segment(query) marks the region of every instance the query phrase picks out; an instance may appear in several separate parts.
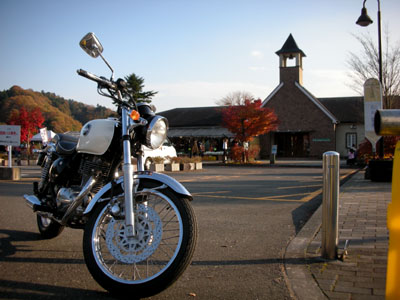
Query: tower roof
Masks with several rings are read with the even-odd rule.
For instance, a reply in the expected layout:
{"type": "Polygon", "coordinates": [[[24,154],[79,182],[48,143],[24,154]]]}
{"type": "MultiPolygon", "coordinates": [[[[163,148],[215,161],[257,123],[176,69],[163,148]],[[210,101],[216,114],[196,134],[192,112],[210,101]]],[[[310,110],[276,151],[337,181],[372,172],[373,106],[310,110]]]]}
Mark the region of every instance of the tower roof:
{"type": "Polygon", "coordinates": [[[292,35],[291,33],[282,47],[281,49],[274,53],[278,54],[276,55],[284,54],[299,53],[304,57],[306,56],[304,52],[298,47],[292,35]]]}

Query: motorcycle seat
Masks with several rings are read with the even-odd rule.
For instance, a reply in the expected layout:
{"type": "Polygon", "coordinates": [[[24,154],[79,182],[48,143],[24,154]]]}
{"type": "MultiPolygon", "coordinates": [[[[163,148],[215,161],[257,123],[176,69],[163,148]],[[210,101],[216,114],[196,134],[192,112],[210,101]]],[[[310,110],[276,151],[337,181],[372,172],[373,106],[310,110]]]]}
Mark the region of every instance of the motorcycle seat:
{"type": "Polygon", "coordinates": [[[66,134],[58,134],[53,138],[56,142],[56,152],[62,155],[69,155],[73,154],[76,150],[77,142],[78,144],[79,137],[74,136],[66,134]]]}

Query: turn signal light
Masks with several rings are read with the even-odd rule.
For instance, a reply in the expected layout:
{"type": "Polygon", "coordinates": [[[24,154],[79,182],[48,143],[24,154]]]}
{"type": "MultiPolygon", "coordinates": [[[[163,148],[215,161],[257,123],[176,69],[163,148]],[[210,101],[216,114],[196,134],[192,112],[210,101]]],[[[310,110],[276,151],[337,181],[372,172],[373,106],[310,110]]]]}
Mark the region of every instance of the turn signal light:
{"type": "Polygon", "coordinates": [[[135,121],[139,120],[140,116],[139,112],[135,111],[137,110],[132,110],[130,116],[131,119],[135,121]]]}

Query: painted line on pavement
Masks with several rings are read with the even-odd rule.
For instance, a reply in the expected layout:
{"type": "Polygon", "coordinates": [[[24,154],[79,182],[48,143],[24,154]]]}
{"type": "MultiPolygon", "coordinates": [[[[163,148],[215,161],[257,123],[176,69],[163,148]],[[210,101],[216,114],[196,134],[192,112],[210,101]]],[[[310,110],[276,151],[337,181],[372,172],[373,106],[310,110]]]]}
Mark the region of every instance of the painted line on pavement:
{"type": "Polygon", "coordinates": [[[208,198],[229,199],[243,200],[258,201],[263,201],[284,202],[307,202],[309,193],[292,194],[286,195],[271,196],[265,197],[247,197],[235,196],[211,195],[204,193],[194,193],[193,196],[196,196],[208,198]],[[284,197],[289,197],[300,196],[303,195],[307,195],[307,196],[300,199],[294,199],[286,198],[284,197]]]}

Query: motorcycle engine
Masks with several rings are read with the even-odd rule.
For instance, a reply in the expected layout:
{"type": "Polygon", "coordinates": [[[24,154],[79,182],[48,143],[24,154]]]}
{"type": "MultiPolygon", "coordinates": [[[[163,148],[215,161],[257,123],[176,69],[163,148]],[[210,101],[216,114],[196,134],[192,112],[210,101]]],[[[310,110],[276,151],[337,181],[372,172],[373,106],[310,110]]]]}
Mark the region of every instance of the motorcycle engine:
{"type": "Polygon", "coordinates": [[[97,181],[95,185],[92,189],[92,193],[94,194],[98,192],[104,184],[108,182],[108,178],[111,170],[111,163],[105,160],[104,160],[97,156],[88,155],[82,160],[78,171],[82,176],[82,187],[86,182],[91,175],[96,175],[97,181]]]}
{"type": "Polygon", "coordinates": [[[61,211],[65,211],[69,206],[74,199],[79,193],[79,188],[60,188],[57,194],[56,202],[57,204],[57,208],[61,211]]]}

